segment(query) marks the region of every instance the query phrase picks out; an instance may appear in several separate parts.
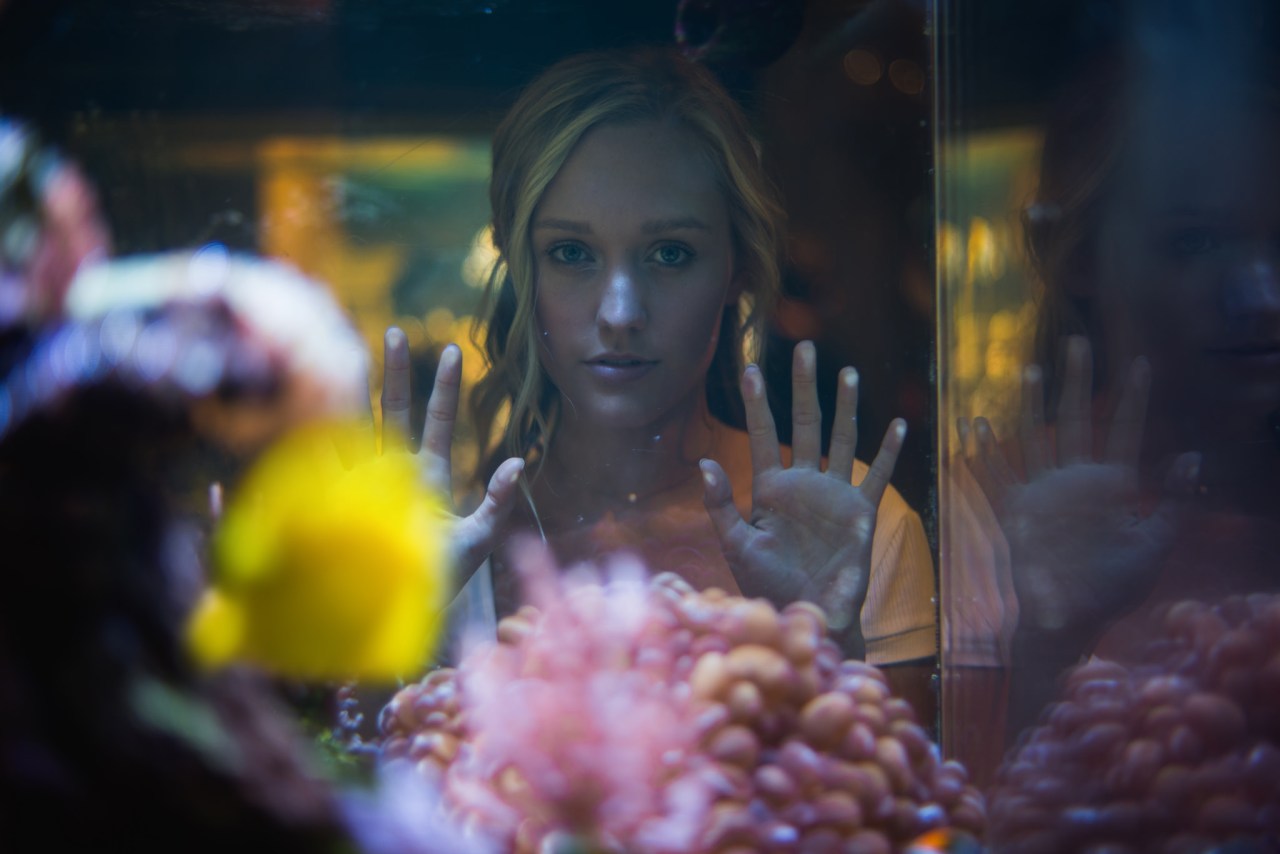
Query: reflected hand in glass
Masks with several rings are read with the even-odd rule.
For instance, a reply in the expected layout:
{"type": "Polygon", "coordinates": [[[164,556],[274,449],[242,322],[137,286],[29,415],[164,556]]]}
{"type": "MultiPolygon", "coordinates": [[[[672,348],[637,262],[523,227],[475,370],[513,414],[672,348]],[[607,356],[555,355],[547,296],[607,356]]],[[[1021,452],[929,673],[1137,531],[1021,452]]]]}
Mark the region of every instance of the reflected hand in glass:
{"type": "Polygon", "coordinates": [[[1181,500],[1192,489],[1199,470],[1199,453],[1184,453],[1175,459],[1165,478],[1164,493],[1152,511],[1144,514],[1138,469],[1141,453],[1151,372],[1145,359],[1135,359],[1129,368],[1100,459],[1094,455],[1091,387],[1092,357],[1088,340],[1074,336],[1067,343],[1065,378],[1054,425],[1045,425],[1041,370],[1032,366],[1024,372],[1019,446],[1024,472],[1020,477],[985,417],[957,423],[965,461],[995,512],[1008,543],[1020,615],[1019,632],[1061,633],[1086,645],[1107,622],[1138,604],[1149,592],[1158,575],[1159,561],[1172,542],[1181,500]]]}
{"type": "Polygon", "coordinates": [[[801,342],[793,353],[793,442],[789,467],[785,464],[759,369],[751,365],[742,378],[753,473],[751,515],[745,520],[733,504],[731,484],[719,464],[709,459],[700,462],[706,484],[704,501],[727,558],[746,596],[762,596],[779,605],[801,598],[818,603],[828,614],[831,628],[845,633],[846,652],[862,657],[864,645],[858,617],[868,592],[872,542],[878,505],[890,479],[907,431],[902,419],[893,421],[865,478],[856,487],[851,483],[857,435],[858,374],[848,366],[840,372],[833,432],[825,469],[821,453],[821,422],[815,375],[815,350],[812,342],[801,342]]]}
{"type": "MultiPolygon", "coordinates": [[[[449,345],[443,351],[437,369],[423,427],[421,448],[418,453],[425,478],[440,492],[454,519],[450,527],[455,590],[461,587],[492,552],[514,504],[517,480],[524,467],[524,460],[517,458],[506,459],[495,471],[488,484],[484,498],[475,511],[465,516],[456,515],[453,501],[451,456],[454,425],[457,419],[461,381],[461,353],[455,345],[449,345]]],[[[384,376],[381,399],[384,452],[412,452],[410,416],[410,364],[407,338],[402,330],[391,326],[384,337],[384,376]]]]}

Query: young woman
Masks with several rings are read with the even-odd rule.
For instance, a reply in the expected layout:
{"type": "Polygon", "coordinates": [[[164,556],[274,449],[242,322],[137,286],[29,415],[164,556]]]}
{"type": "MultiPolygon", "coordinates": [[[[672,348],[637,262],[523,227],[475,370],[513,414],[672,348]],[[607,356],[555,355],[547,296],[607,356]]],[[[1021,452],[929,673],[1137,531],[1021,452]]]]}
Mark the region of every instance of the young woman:
{"type": "MultiPolygon", "coordinates": [[[[858,374],[849,367],[841,373],[831,445],[822,455],[813,345],[805,341],[794,352],[794,444],[780,448],[759,368],[743,365],[743,346],[755,340],[777,290],[781,213],[742,114],[708,71],[667,51],[586,54],[560,62],[528,87],[498,129],[493,143],[493,236],[501,258],[489,281],[482,330],[490,368],[471,401],[482,438],[492,447],[485,500],[454,528],[461,581],[489,561],[468,585],[472,612],[495,609],[482,596],[491,581],[499,616],[517,604],[504,546],[518,531],[542,536],[565,565],[622,551],[638,554],[652,571],[676,571],[699,588],[714,586],[781,604],[803,598],[824,606],[849,652],[885,664],[932,659],[935,647],[932,565],[920,521],[888,483],[906,431],[901,420],[891,426],[870,468],[854,460],[858,374]]],[[[423,457],[446,479],[459,394],[460,354],[450,346],[441,359],[422,435],[423,457]]],[[[409,434],[405,336],[393,328],[387,337],[384,419],[409,434]]]]}

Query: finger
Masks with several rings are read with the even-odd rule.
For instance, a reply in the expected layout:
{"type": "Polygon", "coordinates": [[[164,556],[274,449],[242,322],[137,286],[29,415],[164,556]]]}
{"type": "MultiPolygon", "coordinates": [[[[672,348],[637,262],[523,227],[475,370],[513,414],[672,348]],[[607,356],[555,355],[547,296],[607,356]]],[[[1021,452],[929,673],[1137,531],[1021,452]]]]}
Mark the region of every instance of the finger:
{"type": "Polygon", "coordinates": [[[768,404],[763,377],[758,367],[753,364],[747,367],[742,377],[741,388],[744,400],[747,429],[752,460],[753,474],[758,475],[763,472],[781,467],[780,450],[774,421],[768,404]]]}
{"type": "Polygon", "coordinates": [[[812,341],[802,341],[794,347],[792,369],[792,464],[796,467],[817,469],[821,463],[821,416],[815,377],[816,352],[812,341]]]}
{"type": "Polygon", "coordinates": [[[432,390],[427,406],[423,434],[421,453],[424,465],[433,477],[451,485],[451,453],[454,428],[457,418],[461,380],[461,352],[455,345],[451,344],[444,348],[438,363],[432,390]]]}
{"type": "Polygon", "coordinates": [[[977,440],[978,450],[989,484],[1002,492],[1006,490],[1016,482],[1016,477],[1012,470],[1004,453],[1001,449],[989,421],[984,417],[975,418],[974,428],[977,440]]]}
{"type": "Polygon", "coordinates": [[[860,566],[849,566],[840,570],[827,590],[821,593],[818,602],[828,616],[828,627],[834,631],[844,631],[856,623],[860,618],[861,605],[865,600],[869,581],[866,569],[860,566]]]}
{"type": "Polygon", "coordinates": [[[712,460],[704,459],[699,463],[704,482],[703,501],[711,521],[719,537],[726,556],[737,556],[747,552],[754,531],[742,517],[733,501],[732,487],[726,474],[719,464],[712,460]]]}
{"type": "Polygon", "coordinates": [[[863,494],[873,505],[877,506],[889,482],[905,439],[907,428],[906,423],[902,418],[894,419],[886,431],[879,450],[859,488],[863,494]]]}
{"type": "Polygon", "coordinates": [[[1044,424],[1044,407],[1043,372],[1038,365],[1030,365],[1023,370],[1020,430],[1024,469],[1028,481],[1043,472],[1049,463],[1044,424]]]}
{"type": "Polygon", "coordinates": [[[1105,454],[1107,461],[1136,469],[1139,461],[1144,430],[1150,383],[1150,366],[1145,358],[1139,357],[1134,360],[1129,369],[1121,396],[1113,417],[1105,454]]]}
{"type": "Polygon", "coordinates": [[[1164,492],[1171,497],[1184,499],[1193,495],[1199,490],[1202,461],[1202,455],[1197,452],[1188,452],[1180,455],[1175,459],[1166,475],[1164,483],[1164,492]]]}
{"type": "Polygon", "coordinates": [[[487,486],[485,499],[472,515],[473,518],[480,518],[491,524],[503,518],[510,512],[517,490],[516,486],[525,466],[525,461],[517,456],[504,461],[493,474],[487,486]]]}
{"type": "Polygon", "coordinates": [[[972,446],[972,434],[969,420],[962,416],[957,418],[956,427],[960,450],[961,455],[967,459],[975,452],[972,446]]]}
{"type": "Polygon", "coordinates": [[[845,483],[850,483],[858,436],[857,421],[858,389],[858,373],[853,367],[847,367],[841,370],[838,380],[835,411],[828,460],[827,473],[845,483]]]}
{"type": "Polygon", "coordinates": [[[384,451],[394,448],[401,449],[409,446],[410,432],[410,364],[407,337],[401,328],[391,326],[384,335],[384,366],[381,399],[383,447],[384,451]]]}
{"type": "Polygon", "coordinates": [[[1199,486],[1201,455],[1195,451],[1178,455],[1166,473],[1164,484],[1164,493],[1154,510],[1140,522],[1144,535],[1150,542],[1165,543],[1171,542],[1177,530],[1179,521],[1186,506],[1187,499],[1194,495],[1199,486]]]}
{"type": "Polygon", "coordinates": [[[965,466],[990,504],[994,507],[999,496],[992,483],[986,463],[979,449],[974,427],[967,418],[961,417],[957,419],[957,428],[961,449],[961,457],[965,466]]]}
{"type": "Polygon", "coordinates": [[[1072,336],[1068,338],[1064,382],[1057,417],[1058,459],[1059,465],[1092,461],[1090,408],[1092,379],[1092,359],[1088,340],[1081,336],[1072,336]]]}
{"type": "Polygon", "coordinates": [[[456,586],[461,587],[492,552],[501,531],[515,506],[520,476],[524,469],[525,461],[517,456],[504,461],[493,474],[488,484],[485,496],[478,508],[459,525],[458,540],[455,544],[457,552],[455,559],[456,586]]]}

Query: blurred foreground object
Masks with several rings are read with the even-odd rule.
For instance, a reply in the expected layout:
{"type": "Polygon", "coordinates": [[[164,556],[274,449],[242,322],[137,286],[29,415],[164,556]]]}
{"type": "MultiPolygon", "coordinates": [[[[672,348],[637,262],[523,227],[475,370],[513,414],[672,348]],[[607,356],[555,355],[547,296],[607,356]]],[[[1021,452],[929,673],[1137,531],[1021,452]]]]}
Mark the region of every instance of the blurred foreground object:
{"type": "Polygon", "coordinates": [[[238,463],[207,416],[208,412],[252,413],[256,436],[274,435],[288,419],[314,416],[300,408],[275,406],[293,382],[288,359],[259,358],[279,345],[217,298],[197,302],[161,301],[51,325],[10,329],[0,385],[0,541],[4,547],[5,590],[0,599],[0,838],[26,850],[97,849],[221,851],[250,841],[284,851],[334,851],[347,840],[331,786],[310,767],[305,743],[264,679],[252,673],[230,671],[209,679],[194,671],[184,653],[181,627],[203,581],[203,519],[183,498],[206,495],[210,468],[231,474],[238,463]]]}
{"type": "Polygon", "coordinates": [[[367,424],[326,423],[306,426],[287,435],[265,451],[239,487],[213,540],[214,586],[203,598],[187,631],[194,654],[208,666],[223,665],[234,660],[252,663],[284,676],[307,680],[361,679],[384,681],[420,673],[433,645],[449,588],[445,530],[437,523],[444,511],[439,499],[424,488],[414,458],[405,452],[374,456],[367,424]],[[349,469],[338,456],[338,447],[366,449],[349,469]]]}
{"type": "MultiPolygon", "coordinates": [[[[397,553],[394,540],[373,551],[359,534],[375,524],[359,511],[383,512],[410,491],[396,460],[359,469],[354,520],[336,520],[328,495],[311,496],[328,517],[330,540],[318,541],[319,514],[290,519],[297,530],[292,540],[239,509],[241,471],[266,444],[300,426],[356,417],[367,411],[366,354],[355,332],[324,286],[279,263],[230,255],[221,247],[106,262],[105,234],[88,183],[22,133],[0,120],[0,232],[5,240],[0,266],[0,537],[5,590],[0,597],[0,846],[6,851],[98,850],[219,852],[247,847],[282,852],[471,852],[455,831],[420,806],[434,794],[386,775],[369,792],[346,792],[312,763],[316,753],[266,676],[249,668],[226,668],[212,675],[195,668],[184,645],[184,625],[205,583],[206,533],[223,480],[237,497],[228,516],[234,530],[219,545],[244,577],[281,556],[278,550],[245,556],[244,550],[302,542],[320,567],[353,550],[386,564],[422,556],[397,553]],[[411,815],[401,806],[410,797],[420,807],[411,815]]],[[[367,591],[338,585],[328,592],[345,597],[334,618],[350,615],[367,591]]],[[[397,508],[400,518],[424,508],[420,492],[397,508]]],[[[314,485],[318,472],[287,470],[284,476],[314,485]]],[[[302,428],[332,440],[329,427],[302,428]]],[[[429,613],[429,601],[412,601],[413,608],[429,613]]],[[[323,631],[305,639],[322,646],[323,631]]]]}
{"type": "Polygon", "coordinates": [[[648,580],[641,566],[625,560],[612,565],[606,584],[590,569],[574,569],[562,578],[541,546],[530,543],[518,560],[529,604],[499,624],[498,643],[476,644],[457,669],[440,669],[398,693],[381,714],[384,765],[408,764],[441,786],[445,802],[465,825],[493,836],[500,847],[524,853],[565,844],[592,851],[665,852],[900,851],[920,833],[948,825],[980,834],[986,807],[959,764],[942,761],[905,701],[891,696],[881,672],[860,661],[842,661],[820,610],[810,604],[794,603],[780,613],[764,600],[749,600],[712,590],[699,593],[670,573],[648,580]]]}
{"type": "Polygon", "coordinates": [[[197,428],[239,453],[255,449],[283,429],[320,417],[358,417],[367,407],[367,355],[361,338],[327,288],[282,262],[232,254],[216,243],[196,251],[132,257],[88,267],[73,281],[65,301],[65,313],[73,320],[101,319],[120,335],[117,344],[130,349],[133,369],[145,379],[165,378],[195,397],[217,391],[217,401],[192,408],[197,428]],[[182,321],[185,316],[195,329],[157,330],[149,336],[131,336],[127,317],[146,313],[159,305],[182,321]],[[224,315],[234,340],[223,348],[181,339],[183,335],[224,315]]]}
{"type": "Polygon", "coordinates": [[[12,330],[4,368],[25,358],[23,369],[9,371],[0,392],[0,433],[33,411],[49,409],[78,389],[111,385],[180,411],[195,434],[228,452],[245,458],[287,428],[318,418],[353,417],[367,407],[367,354],[359,337],[325,287],[282,263],[231,254],[216,244],[201,250],[112,260],[84,268],[70,286],[58,313],[70,322],[41,328],[12,330]]]}
{"type": "Polygon", "coordinates": [[[1268,852],[1280,849],[1280,595],[1230,597],[1216,606],[1185,600],[1169,607],[1162,619],[1162,635],[1153,639],[1141,663],[1129,667],[1096,658],[1069,673],[1065,698],[1047,710],[1041,722],[1001,770],[992,797],[990,842],[994,851],[1127,851],[1177,854],[1213,851],[1268,852]]]}
{"type": "Polygon", "coordinates": [[[74,275],[82,268],[106,257],[110,249],[110,235],[98,208],[96,193],[77,167],[41,145],[34,133],[23,124],[0,116],[0,330],[17,325],[36,326],[51,321],[60,314],[63,298],[74,275]]]}

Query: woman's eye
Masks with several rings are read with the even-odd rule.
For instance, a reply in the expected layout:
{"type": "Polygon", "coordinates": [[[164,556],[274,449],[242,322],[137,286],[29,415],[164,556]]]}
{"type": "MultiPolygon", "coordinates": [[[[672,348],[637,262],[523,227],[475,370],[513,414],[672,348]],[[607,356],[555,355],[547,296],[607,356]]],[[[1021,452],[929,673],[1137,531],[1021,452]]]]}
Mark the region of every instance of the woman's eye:
{"type": "Polygon", "coordinates": [[[563,243],[551,247],[547,253],[551,259],[563,264],[574,265],[584,263],[590,259],[586,249],[580,245],[572,243],[563,243]]]}
{"type": "Polygon", "coordinates": [[[665,244],[657,248],[651,256],[660,264],[666,266],[678,266],[693,258],[693,253],[685,247],[673,244],[665,244]]]}
{"type": "Polygon", "coordinates": [[[1209,229],[1196,227],[1180,229],[1172,233],[1168,239],[1168,246],[1172,253],[1181,256],[1192,256],[1205,254],[1216,250],[1219,245],[1218,237],[1209,229]]]}

